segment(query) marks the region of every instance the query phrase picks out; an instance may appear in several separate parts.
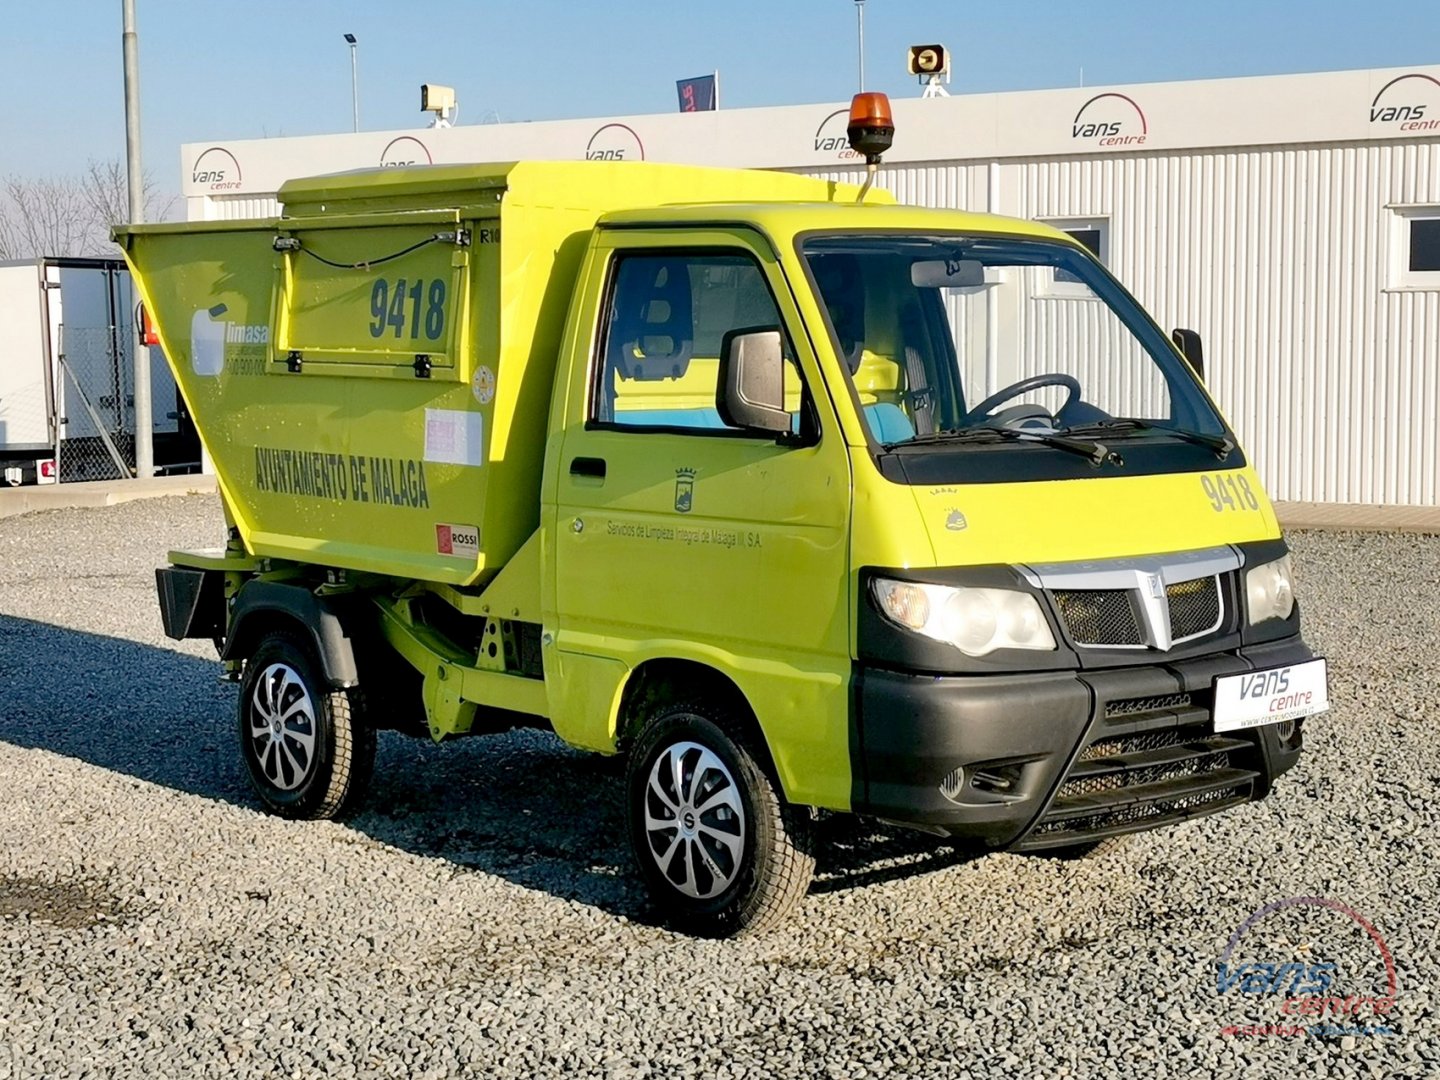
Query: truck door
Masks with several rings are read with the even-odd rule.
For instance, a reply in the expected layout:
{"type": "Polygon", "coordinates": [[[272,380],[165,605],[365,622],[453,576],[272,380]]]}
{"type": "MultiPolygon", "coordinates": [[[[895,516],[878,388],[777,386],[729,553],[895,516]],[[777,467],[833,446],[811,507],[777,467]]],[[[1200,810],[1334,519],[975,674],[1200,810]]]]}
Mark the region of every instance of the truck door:
{"type": "MultiPolygon", "coordinates": [[[[555,581],[556,647],[574,663],[581,656],[614,658],[630,669],[655,656],[691,659],[724,671],[745,693],[764,727],[783,779],[789,761],[806,754],[805,774],[848,786],[845,690],[849,672],[848,522],[850,481],[848,459],[789,290],[766,240],[747,229],[695,233],[626,230],[601,241],[604,285],[595,314],[588,372],[574,375],[556,473],[555,581]],[[715,408],[721,338],[731,329],[780,327],[787,353],[786,403],[794,418],[791,435],[778,439],[729,428],[715,408]]],[[[604,745],[604,730],[578,739],[572,725],[608,725],[607,699],[583,705],[584,716],[554,716],[559,733],[581,744],[604,745]]]]}

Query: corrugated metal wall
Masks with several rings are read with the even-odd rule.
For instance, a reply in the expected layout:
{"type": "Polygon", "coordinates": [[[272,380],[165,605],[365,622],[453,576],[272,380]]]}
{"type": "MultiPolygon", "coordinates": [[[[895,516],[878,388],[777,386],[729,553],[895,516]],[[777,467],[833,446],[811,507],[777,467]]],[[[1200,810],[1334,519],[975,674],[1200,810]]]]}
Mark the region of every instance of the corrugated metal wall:
{"type": "Polygon", "coordinates": [[[204,220],[232,220],[275,217],[280,213],[278,200],[273,196],[224,195],[207,198],[204,203],[204,220]]]}
{"type": "MultiPolygon", "coordinates": [[[[994,212],[1029,218],[1108,218],[1110,225],[1108,265],[1167,329],[1180,324],[1205,335],[1209,387],[1240,435],[1275,499],[1435,505],[1440,499],[1440,289],[1397,289],[1397,205],[1440,204],[1440,144],[1433,142],[1281,147],[1014,162],[939,163],[885,168],[881,181],[904,202],[994,212]]],[[[847,169],[809,174],[855,182],[861,170],[847,169]]]]}

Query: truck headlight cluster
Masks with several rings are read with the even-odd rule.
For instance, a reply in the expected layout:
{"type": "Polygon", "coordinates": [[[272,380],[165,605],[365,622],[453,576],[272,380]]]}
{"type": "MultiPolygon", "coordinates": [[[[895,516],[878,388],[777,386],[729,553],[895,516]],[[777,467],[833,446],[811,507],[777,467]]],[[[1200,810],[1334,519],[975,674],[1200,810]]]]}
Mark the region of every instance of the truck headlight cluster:
{"type": "Polygon", "coordinates": [[[1293,612],[1295,600],[1290,559],[1287,555],[1279,559],[1249,569],[1246,574],[1246,583],[1248,619],[1252,626],[1273,618],[1288,619],[1293,612]]]}
{"type": "Polygon", "coordinates": [[[996,649],[1054,650],[1056,644],[1039,604],[1032,595],[1012,589],[957,587],[904,582],[878,577],[871,583],[876,600],[885,616],[901,627],[956,647],[969,656],[981,657],[996,649]]]}

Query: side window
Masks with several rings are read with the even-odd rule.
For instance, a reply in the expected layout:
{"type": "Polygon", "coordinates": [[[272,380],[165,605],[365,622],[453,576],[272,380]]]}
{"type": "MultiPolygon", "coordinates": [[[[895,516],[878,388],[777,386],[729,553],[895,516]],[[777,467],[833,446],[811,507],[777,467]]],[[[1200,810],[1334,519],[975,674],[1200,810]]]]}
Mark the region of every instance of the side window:
{"type": "MultiPolygon", "coordinates": [[[[591,420],[627,427],[695,431],[735,431],[722,421],[716,405],[721,344],[726,332],[743,329],[782,328],[781,317],[759,266],[747,256],[722,254],[650,253],[620,256],[614,268],[596,385],[592,398],[591,420]]],[[[786,347],[786,407],[798,417],[801,407],[801,383],[790,348],[786,347]]]]}

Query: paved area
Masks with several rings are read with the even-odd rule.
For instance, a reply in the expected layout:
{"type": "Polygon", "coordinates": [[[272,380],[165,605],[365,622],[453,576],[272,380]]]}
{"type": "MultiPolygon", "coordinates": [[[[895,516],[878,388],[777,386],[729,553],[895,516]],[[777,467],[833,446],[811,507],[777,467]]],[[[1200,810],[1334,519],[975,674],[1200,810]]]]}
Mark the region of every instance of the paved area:
{"type": "Polygon", "coordinates": [[[1358,530],[1364,531],[1402,532],[1440,535],[1440,506],[1408,506],[1298,502],[1276,502],[1275,508],[1283,527],[1287,529],[1316,529],[1336,531],[1358,530]]]}

